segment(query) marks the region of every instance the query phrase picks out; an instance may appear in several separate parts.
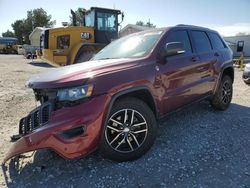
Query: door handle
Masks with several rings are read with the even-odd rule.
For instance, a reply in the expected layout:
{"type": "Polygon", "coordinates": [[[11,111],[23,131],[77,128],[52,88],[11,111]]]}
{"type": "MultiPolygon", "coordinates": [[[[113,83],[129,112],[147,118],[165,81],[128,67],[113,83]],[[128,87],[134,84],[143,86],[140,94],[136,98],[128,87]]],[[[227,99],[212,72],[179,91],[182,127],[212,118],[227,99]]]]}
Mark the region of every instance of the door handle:
{"type": "Polygon", "coordinates": [[[214,55],[215,56],[217,57],[221,55],[217,52],[215,52],[214,55]]]}
{"type": "Polygon", "coordinates": [[[198,61],[199,59],[198,58],[194,56],[195,57],[191,57],[191,61],[194,62],[198,61]]]}

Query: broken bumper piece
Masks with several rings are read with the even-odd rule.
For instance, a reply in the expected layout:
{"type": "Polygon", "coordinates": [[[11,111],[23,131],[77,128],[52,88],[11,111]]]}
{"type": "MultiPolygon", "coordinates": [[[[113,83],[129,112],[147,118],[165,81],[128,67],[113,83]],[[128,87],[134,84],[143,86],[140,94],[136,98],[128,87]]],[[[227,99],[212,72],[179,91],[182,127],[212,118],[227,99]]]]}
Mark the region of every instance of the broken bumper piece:
{"type": "Polygon", "coordinates": [[[67,107],[54,111],[52,110],[52,106],[48,104],[43,105],[34,110],[27,116],[20,120],[19,129],[19,134],[12,137],[13,143],[3,162],[4,163],[11,158],[20,154],[40,149],[48,148],[54,151],[66,159],[72,159],[84,156],[88,154],[96,149],[100,140],[100,135],[102,130],[103,120],[105,109],[104,96],[99,96],[97,100],[91,100],[73,107],[67,107]]]}

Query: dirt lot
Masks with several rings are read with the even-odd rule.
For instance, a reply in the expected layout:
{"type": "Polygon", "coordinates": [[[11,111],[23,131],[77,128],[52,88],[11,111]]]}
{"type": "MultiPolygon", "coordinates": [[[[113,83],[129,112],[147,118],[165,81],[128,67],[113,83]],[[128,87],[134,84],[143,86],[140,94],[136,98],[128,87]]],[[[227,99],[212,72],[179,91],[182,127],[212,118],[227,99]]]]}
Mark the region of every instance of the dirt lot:
{"type": "MultiPolygon", "coordinates": [[[[172,115],[159,123],[159,130],[158,137],[152,149],[145,155],[136,161],[123,163],[118,163],[102,159],[97,152],[85,158],[71,161],[66,161],[50,151],[44,150],[37,152],[33,152],[31,157],[10,160],[6,165],[5,171],[0,170],[0,187],[126,187],[238,187],[250,187],[250,86],[245,85],[241,79],[241,72],[235,70],[234,94],[232,104],[228,110],[224,112],[220,112],[214,111],[206,101],[190,107],[172,115]],[[3,172],[6,172],[6,180],[3,172]]],[[[33,63],[17,55],[0,55],[0,152],[0,163],[12,143],[10,141],[10,136],[18,132],[17,126],[19,119],[27,114],[36,105],[32,91],[24,86],[28,78],[33,74],[53,69],[47,65],[39,62],[33,63]]]]}

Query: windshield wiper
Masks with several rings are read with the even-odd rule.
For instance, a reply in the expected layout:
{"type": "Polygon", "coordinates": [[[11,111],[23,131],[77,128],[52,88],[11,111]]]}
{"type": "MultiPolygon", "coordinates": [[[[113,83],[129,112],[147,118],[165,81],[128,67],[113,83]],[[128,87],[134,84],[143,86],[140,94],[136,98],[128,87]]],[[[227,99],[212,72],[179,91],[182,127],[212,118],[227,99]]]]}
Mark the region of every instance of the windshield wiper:
{"type": "Polygon", "coordinates": [[[117,58],[110,58],[106,57],[108,58],[101,58],[96,60],[101,60],[114,59],[119,59],[117,58]]]}

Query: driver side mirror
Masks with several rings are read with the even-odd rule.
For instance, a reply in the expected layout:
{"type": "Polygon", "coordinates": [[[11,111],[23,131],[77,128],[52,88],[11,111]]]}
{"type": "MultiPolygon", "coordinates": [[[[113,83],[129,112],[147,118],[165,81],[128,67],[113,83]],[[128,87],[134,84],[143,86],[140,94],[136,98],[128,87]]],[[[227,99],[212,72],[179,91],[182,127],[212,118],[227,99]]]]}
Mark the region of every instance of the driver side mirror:
{"type": "Polygon", "coordinates": [[[124,13],[122,11],[122,22],[124,19],[124,13]]]}
{"type": "Polygon", "coordinates": [[[169,42],[171,43],[167,43],[164,47],[164,48],[161,52],[158,58],[158,62],[161,63],[166,63],[166,58],[169,57],[185,53],[184,44],[181,42],[169,42]]]}
{"type": "Polygon", "coordinates": [[[117,20],[118,25],[119,27],[122,22],[123,22],[124,18],[124,12],[121,12],[121,22],[119,22],[119,24],[117,20]]]}
{"type": "Polygon", "coordinates": [[[169,42],[171,43],[167,43],[164,50],[163,51],[162,55],[165,57],[168,57],[177,55],[185,53],[184,44],[181,42],[169,42]]]}

